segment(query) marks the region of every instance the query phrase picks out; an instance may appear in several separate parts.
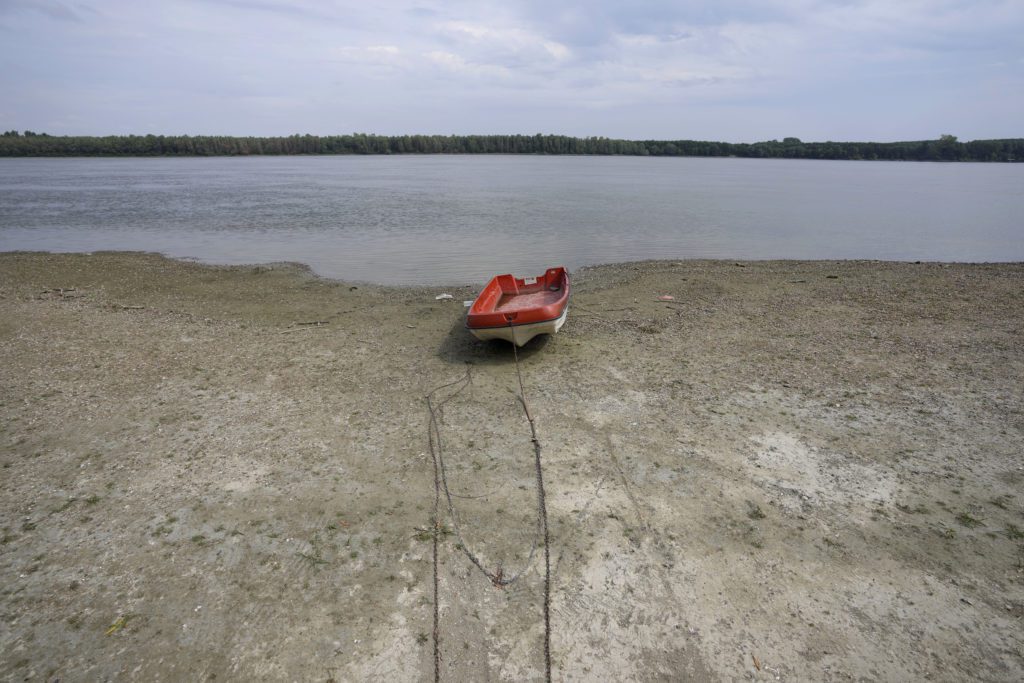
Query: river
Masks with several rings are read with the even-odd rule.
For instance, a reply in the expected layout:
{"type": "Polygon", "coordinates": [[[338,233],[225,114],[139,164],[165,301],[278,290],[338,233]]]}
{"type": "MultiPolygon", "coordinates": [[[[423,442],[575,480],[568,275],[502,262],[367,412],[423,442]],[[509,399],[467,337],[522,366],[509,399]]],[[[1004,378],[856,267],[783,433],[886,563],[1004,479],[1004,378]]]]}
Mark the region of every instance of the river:
{"type": "Polygon", "coordinates": [[[500,271],[535,275],[551,265],[577,266],[654,258],[935,260],[940,261],[1024,261],[1024,164],[928,163],[681,158],[546,156],[409,156],[0,159],[0,251],[24,250],[67,251],[140,250],[222,264],[298,261],[329,277],[387,284],[477,283],[500,271]]]}

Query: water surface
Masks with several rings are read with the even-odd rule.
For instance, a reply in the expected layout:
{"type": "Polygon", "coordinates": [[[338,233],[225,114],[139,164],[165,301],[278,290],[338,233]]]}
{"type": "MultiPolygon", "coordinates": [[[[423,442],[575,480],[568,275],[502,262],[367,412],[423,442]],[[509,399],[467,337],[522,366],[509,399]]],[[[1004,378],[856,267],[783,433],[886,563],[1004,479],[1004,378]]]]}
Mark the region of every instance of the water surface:
{"type": "Polygon", "coordinates": [[[1024,164],[969,164],[685,158],[494,156],[319,156],[313,157],[0,159],[0,251],[23,250],[71,251],[144,250],[215,263],[302,262],[328,277],[393,284],[479,282],[498,272],[539,273],[552,264],[570,266],[653,258],[942,260],[947,261],[1024,261],[1024,164]]]}

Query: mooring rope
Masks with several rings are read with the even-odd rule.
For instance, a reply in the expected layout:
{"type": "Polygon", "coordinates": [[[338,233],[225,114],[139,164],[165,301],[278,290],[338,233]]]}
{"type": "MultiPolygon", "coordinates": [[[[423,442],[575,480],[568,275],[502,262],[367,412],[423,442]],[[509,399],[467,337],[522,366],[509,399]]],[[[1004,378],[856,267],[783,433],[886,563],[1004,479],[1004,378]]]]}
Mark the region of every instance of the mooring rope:
{"type": "MultiPolygon", "coordinates": [[[[432,432],[429,437],[434,470],[434,483],[435,493],[432,514],[432,542],[433,550],[432,554],[433,574],[433,627],[432,631],[434,670],[434,677],[435,683],[440,683],[440,629],[439,600],[438,541],[440,526],[439,512],[440,504],[440,493],[439,466],[438,457],[433,446],[432,432]]],[[[427,397],[428,407],[431,411],[431,423],[434,419],[433,410],[430,406],[430,395],[437,391],[457,384],[464,380],[460,379],[435,388],[427,397]]]]}
{"type": "Polygon", "coordinates": [[[472,377],[468,366],[464,376],[457,380],[438,386],[427,394],[426,401],[430,415],[428,438],[434,469],[435,495],[433,513],[433,577],[434,601],[433,618],[434,678],[436,683],[440,682],[440,635],[438,559],[438,543],[441,527],[439,516],[440,492],[444,491],[448,510],[460,548],[467,557],[495,586],[502,587],[510,585],[519,579],[531,565],[536,551],[539,536],[543,537],[545,562],[544,593],[543,607],[545,627],[544,647],[545,673],[548,683],[552,680],[550,650],[550,557],[548,525],[541,456],[542,452],[534,421],[527,402],[515,343],[513,342],[515,364],[520,390],[519,400],[529,424],[534,452],[538,516],[538,533],[534,538],[527,560],[521,568],[511,576],[506,577],[500,565],[494,572],[487,569],[477,555],[469,548],[463,536],[448,484],[438,417],[444,406],[472,384],[472,377]],[[433,404],[433,397],[441,389],[461,385],[437,404],[433,404]]]}
{"type": "Polygon", "coordinates": [[[533,541],[527,560],[519,570],[511,575],[506,575],[502,568],[492,571],[486,568],[478,556],[465,541],[459,519],[458,511],[453,500],[454,496],[450,491],[438,417],[445,404],[456,397],[470,385],[472,381],[468,367],[465,376],[459,380],[443,385],[428,394],[427,401],[430,417],[429,439],[432,456],[436,461],[440,479],[440,489],[444,492],[448,510],[460,548],[470,561],[495,585],[500,587],[509,586],[518,580],[532,563],[543,527],[541,516],[538,513],[538,532],[533,541]],[[432,399],[437,390],[460,384],[459,388],[436,405],[432,399]]]}
{"type": "Polygon", "coordinates": [[[538,507],[543,527],[543,533],[545,564],[544,593],[543,607],[545,626],[544,653],[546,682],[550,683],[552,679],[550,649],[550,550],[548,524],[546,509],[546,500],[543,482],[543,474],[541,460],[541,447],[536,433],[535,424],[527,403],[526,396],[519,364],[516,345],[513,340],[513,348],[517,375],[520,387],[520,399],[531,430],[531,440],[534,446],[538,502],[538,507]]]}
{"type": "Polygon", "coordinates": [[[440,494],[438,482],[438,474],[437,461],[435,456],[434,465],[435,493],[432,512],[433,578],[433,627],[432,632],[433,642],[434,676],[435,683],[439,683],[440,679],[439,620],[439,604],[438,600],[439,594],[438,549],[438,534],[440,522],[438,516],[440,501],[440,494]]]}

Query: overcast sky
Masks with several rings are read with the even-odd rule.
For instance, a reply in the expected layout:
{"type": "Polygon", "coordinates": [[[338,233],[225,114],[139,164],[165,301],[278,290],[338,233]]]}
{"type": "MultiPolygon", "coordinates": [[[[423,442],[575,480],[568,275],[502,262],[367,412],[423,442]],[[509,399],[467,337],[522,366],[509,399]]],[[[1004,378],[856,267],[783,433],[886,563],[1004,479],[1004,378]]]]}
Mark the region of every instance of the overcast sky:
{"type": "Polygon", "coordinates": [[[471,1],[158,0],[0,0],[0,128],[64,134],[205,134],[260,135],[369,133],[556,133],[580,136],[751,141],[797,136],[805,140],[899,140],[935,138],[946,132],[968,139],[1024,136],[1024,0],[797,0],[471,1]]]}

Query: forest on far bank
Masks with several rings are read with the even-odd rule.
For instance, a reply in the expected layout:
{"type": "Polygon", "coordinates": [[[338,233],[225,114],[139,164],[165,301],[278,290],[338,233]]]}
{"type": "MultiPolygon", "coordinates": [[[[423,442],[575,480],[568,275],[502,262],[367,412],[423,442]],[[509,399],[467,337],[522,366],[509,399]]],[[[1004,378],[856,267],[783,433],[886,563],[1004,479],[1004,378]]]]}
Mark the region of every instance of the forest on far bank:
{"type": "Polygon", "coordinates": [[[689,140],[629,140],[594,137],[583,138],[558,135],[412,135],[388,136],[363,133],[331,136],[299,135],[272,137],[129,135],[125,136],[56,136],[30,131],[11,131],[0,134],[0,157],[97,156],[211,156],[369,154],[518,154],[675,156],[864,160],[1015,162],[1024,160],[1024,138],[960,141],[951,134],[932,140],[893,142],[804,142],[795,137],[752,143],[736,143],[689,140]]]}

